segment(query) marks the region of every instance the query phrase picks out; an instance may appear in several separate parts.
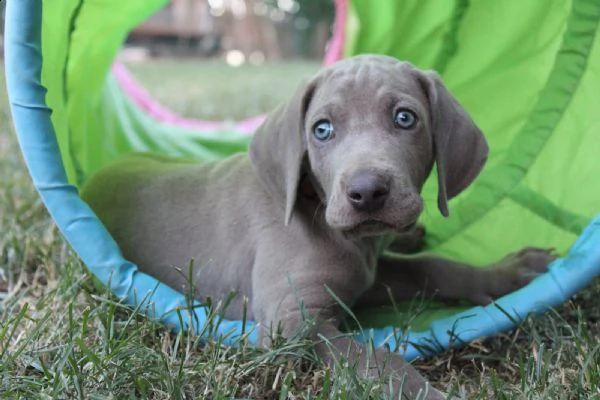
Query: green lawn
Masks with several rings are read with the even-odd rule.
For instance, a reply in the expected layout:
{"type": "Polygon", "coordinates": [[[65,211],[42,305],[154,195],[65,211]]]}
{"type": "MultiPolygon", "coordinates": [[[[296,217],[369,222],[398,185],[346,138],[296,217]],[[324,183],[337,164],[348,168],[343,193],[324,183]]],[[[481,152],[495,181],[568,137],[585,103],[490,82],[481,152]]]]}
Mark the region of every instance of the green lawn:
{"type": "MultiPolygon", "coordinates": [[[[345,399],[380,398],[381,384],[361,381],[348,368],[332,381],[330,371],[315,362],[307,344],[299,341],[282,342],[273,350],[259,350],[242,344],[236,349],[226,347],[215,341],[200,342],[194,335],[175,334],[116,303],[114,298],[92,280],[79,260],[64,242],[45,210],[31,184],[12,131],[3,78],[0,82],[0,313],[0,399],[117,399],[128,398],[173,399],[211,398],[296,399],[345,399]]],[[[473,343],[458,351],[449,351],[435,358],[414,363],[441,390],[464,394],[473,399],[600,399],[600,328],[598,299],[600,286],[596,284],[563,307],[542,317],[530,318],[516,331],[473,343]]],[[[295,64],[232,69],[218,63],[174,62],[165,61],[131,67],[154,95],[184,115],[206,118],[239,118],[267,111],[288,96],[301,77],[310,75],[319,65],[295,64]]]]}
{"type": "Polygon", "coordinates": [[[268,67],[245,65],[235,68],[217,61],[201,63],[194,61],[182,61],[162,60],[144,64],[129,64],[129,68],[150,93],[174,111],[187,117],[196,117],[204,119],[237,119],[253,116],[270,111],[273,107],[286,100],[296,88],[302,78],[307,78],[317,71],[320,65],[317,63],[297,62],[268,67]]]}

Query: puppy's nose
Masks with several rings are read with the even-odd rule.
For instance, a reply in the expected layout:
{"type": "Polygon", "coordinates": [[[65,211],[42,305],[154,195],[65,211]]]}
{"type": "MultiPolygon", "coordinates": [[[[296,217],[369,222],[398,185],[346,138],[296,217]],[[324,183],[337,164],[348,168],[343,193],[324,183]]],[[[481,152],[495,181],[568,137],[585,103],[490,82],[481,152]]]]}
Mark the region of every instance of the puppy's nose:
{"type": "Polygon", "coordinates": [[[374,212],[382,208],[389,195],[389,179],[374,172],[368,171],[359,171],[349,180],[346,191],[349,202],[357,211],[366,212],[374,212]]]}

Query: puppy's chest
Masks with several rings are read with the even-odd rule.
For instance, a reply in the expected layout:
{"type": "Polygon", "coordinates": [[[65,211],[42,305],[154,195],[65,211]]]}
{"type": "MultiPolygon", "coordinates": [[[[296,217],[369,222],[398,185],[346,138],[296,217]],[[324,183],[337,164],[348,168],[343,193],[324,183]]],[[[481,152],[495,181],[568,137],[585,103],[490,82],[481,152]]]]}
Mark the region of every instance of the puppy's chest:
{"type": "Polygon", "coordinates": [[[334,265],[323,266],[326,268],[331,268],[337,270],[335,274],[338,278],[338,282],[343,283],[345,288],[352,297],[358,296],[363,292],[369,289],[375,282],[377,271],[377,262],[379,254],[378,249],[370,243],[362,243],[346,243],[337,249],[338,256],[336,257],[337,261],[334,265]]]}
{"type": "Polygon", "coordinates": [[[355,254],[353,258],[354,268],[356,275],[354,279],[357,292],[362,292],[370,289],[373,285],[377,277],[378,261],[379,258],[387,246],[386,237],[374,237],[363,239],[357,242],[353,242],[352,246],[355,250],[355,254]]]}
{"type": "Polygon", "coordinates": [[[362,270],[363,268],[362,276],[363,274],[362,281],[364,282],[365,290],[371,287],[374,283],[376,278],[377,270],[377,261],[380,253],[376,247],[370,246],[366,246],[368,247],[362,250],[362,270]]]}

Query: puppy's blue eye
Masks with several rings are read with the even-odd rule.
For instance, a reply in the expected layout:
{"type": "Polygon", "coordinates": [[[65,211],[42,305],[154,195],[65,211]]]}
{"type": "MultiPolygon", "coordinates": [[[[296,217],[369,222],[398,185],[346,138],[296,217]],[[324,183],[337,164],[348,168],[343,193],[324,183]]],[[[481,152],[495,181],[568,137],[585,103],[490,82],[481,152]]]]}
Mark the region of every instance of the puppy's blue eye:
{"type": "Polygon", "coordinates": [[[316,139],[320,141],[325,141],[330,140],[333,136],[333,126],[331,122],[326,120],[321,121],[317,122],[313,129],[313,134],[316,139]]]}
{"type": "Polygon", "coordinates": [[[416,125],[417,119],[416,115],[411,111],[407,109],[400,109],[396,114],[394,119],[394,123],[397,128],[408,129],[412,128],[416,125]]]}

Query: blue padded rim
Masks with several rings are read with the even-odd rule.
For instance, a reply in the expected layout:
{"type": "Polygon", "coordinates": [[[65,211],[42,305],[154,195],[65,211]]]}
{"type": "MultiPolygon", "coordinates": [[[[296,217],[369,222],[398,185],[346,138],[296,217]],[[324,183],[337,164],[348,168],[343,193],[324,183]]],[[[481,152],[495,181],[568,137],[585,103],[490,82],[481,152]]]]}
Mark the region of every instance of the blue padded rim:
{"type": "MultiPolygon", "coordinates": [[[[34,184],[53,219],[64,236],[92,273],[119,298],[126,303],[137,306],[148,316],[155,318],[177,330],[192,327],[198,332],[206,325],[208,314],[206,309],[197,302],[189,303],[184,295],[160,283],[152,277],[138,270],[137,266],[124,259],[116,243],[91,209],[80,198],[76,187],[68,183],[51,118],[51,111],[45,103],[46,88],[40,82],[42,65],[41,44],[42,0],[12,0],[7,2],[5,34],[5,56],[7,87],[13,120],[23,155],[34,184]]],[[[242,332],[242,324],[238,321],[223,321],[218,322],[218,328],[210,333],[221,337],[225,343],[233,343],[242,332]]],[[[257,337],[252,323],[246,323],[245,327],[250,341],[255,342],[257,337]]]]}
{"type": "MultiPolygon", "coordinates": [[[[123,258],[116,244],[94,213],[79,197],[76,188],[68,183],[50,116],[52,112],[45,103],[46,90],[40,82],[42,64],[41,43],[42,0],[8,0],[6,9],[5,56],[7,85],[13,120],[21,148],[33,182],[49,212],[64,236],[92,273],[118,297],[128,304],[137,306],[148,316],[159,320],[177,331],[191,328],[204,336],[220,337],[224,344],[234,344],[241,335],[246,335],[250,343],[257,343],[257,330],[252,322],[220,320],[212,331],[201,331],[210,317],[206,309],[194,301],[191,308],[184,295],[162,284],[150,276],[139,271],[137,267],[123,258]]],[[[525,287],[500,299],[494,304],[483,307],[475,307],[451,317],[436,321],[429,331],[401,333],[392,327],[366,331],[357,336],[359,340],[372,340],[376,346],[401,345],[399,350],[409,361],[423,354],[430,355],[450,347],[456,347],[483,336],[489,336],[513,328],[529,314],[543,312],[549,307],[559,305],[590,283],[600,272],[600,215],[592,220],[565,258],[557,260],[550,266],[550,270],[525,287]]]]}

